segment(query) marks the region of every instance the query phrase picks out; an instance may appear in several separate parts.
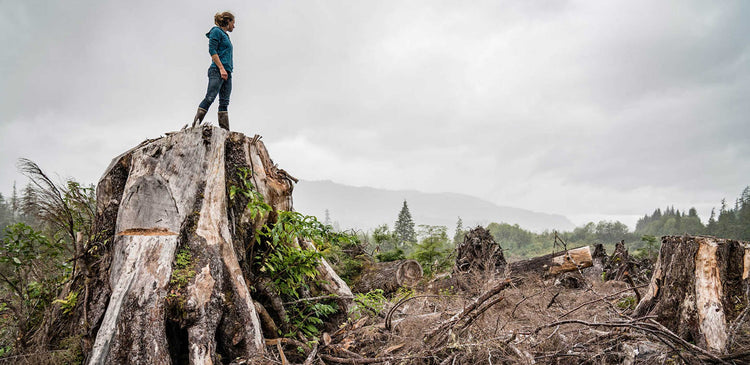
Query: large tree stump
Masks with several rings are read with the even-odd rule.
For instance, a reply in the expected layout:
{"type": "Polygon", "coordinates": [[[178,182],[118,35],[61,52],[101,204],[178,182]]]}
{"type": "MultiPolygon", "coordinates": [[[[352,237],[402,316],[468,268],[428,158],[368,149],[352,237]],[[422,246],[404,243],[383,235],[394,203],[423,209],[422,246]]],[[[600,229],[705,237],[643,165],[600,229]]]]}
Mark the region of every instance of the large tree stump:
{"type": "Polygon", "coordinates": [[[726,351],[729,337],[729,326],[747,305],[748,273],[750,269],[750,243],[705,236],[664,236],[661,248],[648,291],[636,308],[635,316],[656,315],[656,320],[683,338],[713,352],[720,353],[726,351]]]}
{"type": "MultiPolygon", "coordinates": [[[[78,322],[84,329],[88,364],[149,363],[160,364],[177,363],[206,364],[217,363],[220,359],[251,358],[265,350],[258,312],[249,288],[262,286],[262,278],[258,278],[252,269],[255,228],[274,223],[278,210],[292,210],[293,178],[273,164],[264,145],[259,139],[213,127],[191,128],[156,140],[148,140],[113,160],[97,187],[97,216],[95,229],[99,243],[92,246],[86,259],[87,280],[75,282],[84,293],[78,322]],[[227,193],[231,184],[235,184],[240,167],[253,171],[250,180],[272,209],[273,213],[253,218],[241,199],[230,201],[227,193]]],[[[351,298],[351,291],[323,259],[319,264],[320,279],[325,281],[322,290],[343,298],[351,298]]],[[[304,249],[316,249],[310,242],[297,242],[304,249]]],[[[342,299],[345,311],[349,299],[342,299]]]]}
{"type": "Polygon", "coordinates": [[[382,289],[386,294],[395,292],[401,287],[411,287],[415,285],[422,279],[423,273],[421,265],[416,260],[399,260],[395,261],[366,264],[361,273],[352,284],[353,290],[357,292],[364,293],[376,289],[382,289]]]}

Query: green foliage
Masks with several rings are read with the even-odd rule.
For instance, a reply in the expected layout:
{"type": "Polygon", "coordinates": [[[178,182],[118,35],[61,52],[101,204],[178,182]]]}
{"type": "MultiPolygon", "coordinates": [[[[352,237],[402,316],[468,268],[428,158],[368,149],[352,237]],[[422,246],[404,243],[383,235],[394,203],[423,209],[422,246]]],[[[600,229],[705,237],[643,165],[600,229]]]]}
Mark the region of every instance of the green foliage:
{"type": "Polygon", "coordinates": [[[519,224],[512,225],[505,223],[497,224],[499,223],[490,223],[487,228],[487,229],[492,235],[496,242],[504,249],[517,249],[531,245],[534,234],[519,227],[519,224]]]}
{"type": "MultiPolygon", "coordinates": [[[[340,246],[345,242],[350,242],[353,238],[348,235],[334,232],[332,227],[324,225],[313,216],[306,216],[296,212],[279,211],[276,223],[271,227],[265,226],[265,230],[258,232],[258,237],[269,244],[269,249],[265,254],[255,257],[262,264],[259,270],[271,278],[273,288],[284,300],[296,300],[301,298],[301,293],[312,289],[312,285],[319,283],[316,279],[318,274],[317,267],[324,254],[315,249],[309,250],[296,246],[297,240],[302,239],[309,240],[326,249],[332,246],[340,246]]],[[[335,304],[322,302],[314,303],[305,300],[284,305],[289,315],[290,332],[285,336],[294,336],[298,331],[308,338],[317,336],[325,318],[337,311],[335,304]]]]}
{"type": "Polygon", "coordinates": [[[399,260],[402,260],[406,258],[404,251],[400,248],[396,248],[385,252],[382,252],[376,255],[376,259],[380,262],[387,262],[399,260]]]}
{"type": "MultiPolygon", "coordinates": [[[[511,260],[525,259],[539,256],[562,250],[561,246],[555,243],[555,232],[546,231],[541,233],[536,233],[525,230],[517,225],[512,225],[504,223],[490,223],[487,228],[503,249],[505,258],[511,260]]],[[[575,228],[572,232],[562,232],[557,235],[565,241],[568,248],[590,245],[597,243],[603,243],[608,251],[613,249],[614,243],[624,239],[630,248],[637,245],[639,237],[628,231],[627,226],[620,222],[601,221],[597,223],[590,222],[583,226],[575,228]]]]}
{"type": "Polygon", "coordinates": [[[399,247],[399,237],[395,232],[391,232],[387,224],[383,224],[373,230],[372,235],[372,239],[375,246],[374,248],[375,250],[381,252],[391,251],[399,247]]]}
{"type": "Polygon", "coordinates": [[[684,234],[701,234],[705,233],[706,227],[702,224],[695,208],[691,208],[688,214],[681,212],[673,207],[669,207],[663,210],[656,209],[651,216],[647,215],[637,221],[635,232],[636,234],[654,236],[684,234]]]}
{"type": "MultiPolygon", "coordinates": [[[[336,305],[331,301],[314,302],[301,299],[303,293],[310,292],[323,282],[317,280],[318,272],[317,268],[325,253],[352,275],[361,268],[361,264],[344,256],[345,251],[358,245],[357,237],[351,234],[336,232],[331,226],[319,222],[317,218],[290,211],[276,211],[276,222],[268,222],[255,232],[255,243],[260,247],[265,247],[255,252],[254,261],[255,269],[271,279],[271,288],[283,301],[289,318],[281,318],[289,324],[290,331],[284,336],[294,336],[298,333],[310,338],[318,335],[325,318],[338,311],[336,305]],[[301,241],[312,242],[313,249],[307,249],[299,246],[301,241]]],[[[248,180],[250,172],[246,169],[241,169],[239,175],[242,186],[231,186],[230,191],[230,199],[241,196],[248,200],[247,205],[254,220],[266,218],[273,208],[266,203],[261,195],[248,180]]]]}
{"type": "Polygon", "coordinates": [[[41,321],[45,309],[52,303],[66,279],[71,266],[66,262],[62,245],[59,241],[53,241],[24,223],[18,223],[6,227],[4,235],[0,243],[0,287],[3,293],[10,293],[5,302],[7,324],[16,334],[12,336],[17,340],[23,342],[41,321]]]}
{"type": "Polygon", "coordinates": [[[357,235],[352,233],[343,233],[349,238],[341,240],[336,240],[326,245],[322,245],[326,248],[322,250],[323,256],[328,262],[339,276],[343,280],[348,284],[351,284],[352,279],[359,275],[365,262],[370,260],[366,254],[365,250],[365,246],[357,235]]]}
{"type": "MultiPolygon", "coordinates": [[[[0,192],[0,230],[3,230],[6,226],[11,224],[15,219],[15,215],[12,206],[11,202],[5,199],[0,192]]],[[[2,232],[0,232],[0,238],[2,238],[2,232]]]]}
{"type": "Polygon", "coordinates": [[[57,299],[52,302],[55,303],[59,303],[64,314],[68,314],[72,312],[76,305],[79,293],[76,291],[71,291],[65,299],[57,299]]]}
{"type": "Polygon", "coordinates": [[[415,245],[414,250],[410,256],[421,264],[424,270],[425,276],[430,276],[440,271],[446,270],[451,267],[453,263],[450,259],[450,254],[454,249],[449,243],[447,233],[447,228],[443,226],[438,226],[420,225],[420,232],[421,242],[415,245]]]}
{"type": "Polygon", "coordinates": [[[725,200],[722,200],[718,218],[713,210],[706,229],[706,233],[712,235],[724,238],[742,240],[750,240],[750,186],[746,186],[743,190],[739,198],[736,199],[734,208],[728,208],[725,200]]]}
{"type": "Polygon", "coordinates": [[[385,308],[388,302],[387,298],[386,298],[382,289],[376,289],[365,293],[355,293],[354,300],[355,305],[350,312],[350,319],[355,320],[359,319],[363,313],[373,316],[379,315],[385,308]]]}
{"type": "Polygon", "coordinates": [[[94,185],[84,186],[74,180],[70,179],[61,184],[54,182],[35,162],[25,159],[19,159],[18,165],[21,172],[31,181],[24,189],[18,205],[19,219],[61,242],[71,256],[78,256],[87,249],[86,245],[93,240],[92,234],[93,222],[96,211],[96,203],[94,185]],[[83,236],[83,242],[77,242],[77,236],[80,232],[83,236]]]}
{"type": "Polygon", "coordinates": [[[296,299],[300,299],[300,288],[309,289],[308,280],[312,280],[316,278],[317,274],[317,265],[322,256],[320,252],[316,251],[300,249],[296,247],[279,244],[272,250],[265,259],[260,271],[268,275],[272,280],[273,285],[278,294],[296,299]]]}
{"type": "Polygon", "coordinates": [[[192,259],[192,255],[187,248],[182,248],[176,253],[175,262],[171,277],[170,282],[174,287],[174,289],[179,290],[187,286],[189,282],[195,275],[192,259]]]}
{"type": "Polygon", "coordinates": [[[287,337],[294,337],[298,331],[308,338],[313,338],[318,336],[320,332],[320,328],[324,323],[323,319],[337,312],[337,306],[333,303],[307,303],[304,305],[293,305],[288,310],[290,314],[290,332],[284,335],[287,337]]]}
{"type": "Polygon", "coordinates": [[[261,219],[272,210],[271,206],[265,202],[262,195],[256,190],[254,186],[249,180],[252,175],[250,170],[246,168],[240,168],[238,174],[241,184],[240,186],[234,185],[230,186],[229,193],[229,199],[234,200],[238,194],[249,200],[246,207],[250,209],[251,218],[254,220],[256,219],[261,219]]]}
{"type": "Polygon", "coordinates": [[[406,287],[400,287],[393,296],[392,300],[394,303],[399,301],[403,299],[411,297],[415,295],[414,289],[406,287]]]}
{"type": "Polygon", "coordinates": [[[644,235],[640,238],[643,243],[643,248],[636,250],[634,256],[638,258],[645,258],[651,260],[653,260],[657,258],[660,247],[660,244],[658,239],[654,236],[650,235],[644,235]]]}
{"type": "Polygon", "coordinates": [[[417,240],[414,223],[406,201],[404,201],[402,208],[398,216],[398,218],[395,224],[394,231],[395,235],[397,236],[399,245],[405,245],[411,243],[415,243],[417,240]]]}
{"type": "Polygon", "coordinates": [[[463,242],[466,231],[464,230],[463,223],[461,217],[458,217],[458,221],[457,222],[454,236],[453,241],[454,246],[456,246],[463,242]]]}
{"type": "Polygon", "coordinates": [[[622,298],[618,301],[616,305],[619,309],[626,310],[631,310],[635,309],[636,305],[638,304],[635,296],[628,296],[623,298],[622,298]]]}

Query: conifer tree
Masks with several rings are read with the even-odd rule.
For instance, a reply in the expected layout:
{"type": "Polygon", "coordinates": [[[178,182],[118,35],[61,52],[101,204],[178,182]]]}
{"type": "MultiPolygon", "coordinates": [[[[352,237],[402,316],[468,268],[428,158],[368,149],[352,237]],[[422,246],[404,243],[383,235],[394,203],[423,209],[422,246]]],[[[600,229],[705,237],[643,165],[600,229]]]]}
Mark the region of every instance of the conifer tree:
{"type": "Polygon", "coordinates": [[[18,213],[18,198],[16,186],[16,182],[14,180],[13,184],[13,188],[11,197],[10,201],[10,205],[13,216],[14,218],[18,213]]]}
{"type": "Polygon", "coordinates": [[[461,218],[459,215],[456,227],[455,234],[453,239],[454,245],[457,245],[463,241],[464,235],[466,233],[464,230],[463,223],[461,218]]]}
{"type": "Polygon", "coordinates": [[[404,245],[407,243],[414,243],[418,240],[416,238],[415,225],[408,207],[406,200],[404,200],[403,206],[398,216],[398,218],[395,224],[394,231],[398,239],[400,245],[404,245]]]}

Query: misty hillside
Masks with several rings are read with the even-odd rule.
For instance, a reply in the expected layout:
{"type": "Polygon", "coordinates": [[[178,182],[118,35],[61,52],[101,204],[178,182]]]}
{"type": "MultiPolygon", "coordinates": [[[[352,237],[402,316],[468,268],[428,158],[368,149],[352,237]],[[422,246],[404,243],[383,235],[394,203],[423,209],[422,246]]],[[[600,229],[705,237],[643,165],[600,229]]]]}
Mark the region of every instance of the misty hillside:
{"type": "Polygon", "coordinates": [[[490,222],[517,224],[526,229],[539,232],[547,229],[570,230],[576,227],[572,222],[562,215],[535,212],[524,209],[502,206],[471,196],[452,193],[425,193],[411,190],[397,191],[364,187],[356,187],[339,184],[329,181],[303,181],[298,182],[294,190],[294,208],[299,212],[325,219],[325,210],[328,209],[331,221],[338,223],[340,229],[354,228],[368,230],[386,222],[392,228],[404,200],[407,202],[415,224],[442,225],[448,227],[451,231],[455,228],[458,216],[462,218],[465,227],[480,225],[486,226],[490,222]]]}

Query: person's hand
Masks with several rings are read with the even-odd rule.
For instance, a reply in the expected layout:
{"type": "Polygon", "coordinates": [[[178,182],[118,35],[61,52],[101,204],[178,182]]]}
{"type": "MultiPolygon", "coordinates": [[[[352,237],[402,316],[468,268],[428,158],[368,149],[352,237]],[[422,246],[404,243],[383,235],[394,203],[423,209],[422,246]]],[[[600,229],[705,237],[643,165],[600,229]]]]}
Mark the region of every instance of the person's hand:
{"type": "Polygon", "coordinates": [[[228,78],[228,74],[226,70],[222,68],[221,70],[220,68],[220,75],[223,80],[227,80],[228,78]]]}

